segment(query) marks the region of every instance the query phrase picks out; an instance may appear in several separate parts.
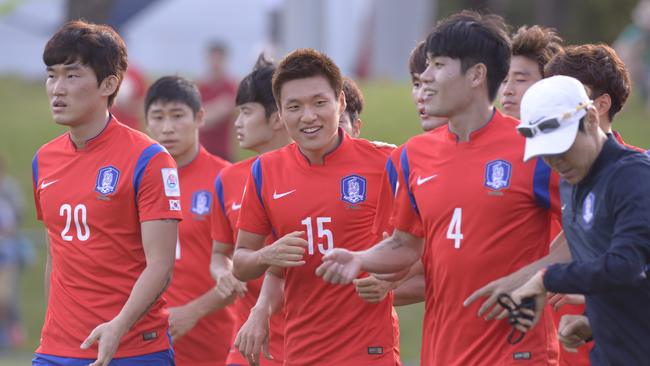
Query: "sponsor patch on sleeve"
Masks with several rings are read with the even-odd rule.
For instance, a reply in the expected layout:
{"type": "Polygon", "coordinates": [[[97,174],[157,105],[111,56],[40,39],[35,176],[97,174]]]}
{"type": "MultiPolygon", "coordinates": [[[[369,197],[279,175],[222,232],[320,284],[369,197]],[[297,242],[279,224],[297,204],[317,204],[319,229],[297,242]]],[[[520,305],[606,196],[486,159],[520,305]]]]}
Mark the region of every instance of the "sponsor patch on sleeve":
{"type": "Polygon", "coordinates": [[[165,191],[165,195],[169,197],[180,197],[180,185],[177,170],[176,168],[162,168],[162,175],[165,191]]]}

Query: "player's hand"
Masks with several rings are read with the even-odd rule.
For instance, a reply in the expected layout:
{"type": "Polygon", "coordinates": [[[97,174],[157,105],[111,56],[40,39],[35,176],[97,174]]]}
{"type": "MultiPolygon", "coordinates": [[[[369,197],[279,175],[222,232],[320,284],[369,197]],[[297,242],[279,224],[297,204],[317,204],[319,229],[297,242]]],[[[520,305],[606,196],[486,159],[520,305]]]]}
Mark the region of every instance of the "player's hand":
{"type": "Polygon", "coordinates": [[[236,294],[240,297],[244,296],[247,290],[246,284],[236,279],[230,270],[226,271],[225,270],[221,272],[215,273],[215,279],[217,283],[215,290],[220,296],[224,298],[228,298],[234,294],[236,294]]]}
{"type": "Polygon", "coordinates": [[[322,277],[327,282],[334,284],[348,284],[358,277],[361,271],[361,260],[358,256],[358,254],[344,249],[334,249],[323,257],[323,262],[315,271],[316,275],[322,277]]]}
{"type": "Polygon", "coordinates": [[[392,283],[390,282],[379,280],[373,274],[367,277],[359,279],[354,279],[353,282],[357,293],[361,299],[370,303],[376,303],[382,301],[386,297],[387,293],[393,289],[392,283]]]}
{"type": "Polygon", "coordinates": [[[480,317],[485,315],[484,320],[499,319],[504,319],[507,315],[507,311],[496,302],[500,293],[510,293],[524,284],[530,277],[524,272],[518,271],[511,274],[493,281],[472,293],[464,302],[463,304],[466,308],[468,306],[480,298],[487,297],[479,309],[477,315],[480,317]]]}
{"type": "Polygon", "coordinates": [[[267,359],[272,360],[273,358],[269,351],[269,322],[270,318],[268,314],[254,307],[251,310],[247,321],[243,324],[238,333],[235,340],[234,345],[239,351],[248,361],[250,366],[255,366],[259,365],[259,355],[261,351],[267,359]]]}
{"type": "Polygon", "coordinates": [[[562,344],[565,350],[569,352],[577,352],[577,348],[585,344],[587,339],[592,338],[592,332],[589,320],[585,315],[563,315],[559,323],[558,330],[559,340],[562,344]]]}
{"type": "Polygon", "coordinates": [[[109,322],[103,323],[96,327],[82,343],[80,347],[82,349],[89,349],[94,343],[98,343],[98,353],[96,361],[88,365],[91,366],[108,366],[118,348],[121,339],[126,333],[128,329],[124,329],[115,318],[109,322]]]}
{"type": "Polygon", "coordinates": [[[567,294],[549,293],[548,303],[552,305],[554,310],[557,311],[564,305],[569,304],[576,305],[585,304],[585,299],[583,295],[573,294],[567,294]]]}
{"type": "Polygon", "coordinates": [[[544,309],[547,292],[543,284],[543,271],[539,271],[522,286],[514,291],[511,295],[513,302],[517,304],[521,303],[522,299],[531,297],[535,299],[535,310],[523,308],[519,310],[521,312],[531,316],[532,320],[520,318],[518,323],[515,326],[519,331],[526,332],[537,323],[544,309]]]}
{"type": "Polygon", "coordinates": [[[168,309],[169,315],[169,329],[172,340],[172,344],[179,339],[192,329],[195,326],[199,319],[196,312],[186,305],[186,306],[173,307],[168,309]]]}
{"type": "Polygon", "coordinates": [[[287,267],[293,267],[300,266],[305,264],[303,257],[305,253],[308,243],[303,237],[305,232],[301,231],[299,232],[292,232],[275,241],[273,244],[266,246],[258,251],[260,262],[268,266],[287,267]]]}

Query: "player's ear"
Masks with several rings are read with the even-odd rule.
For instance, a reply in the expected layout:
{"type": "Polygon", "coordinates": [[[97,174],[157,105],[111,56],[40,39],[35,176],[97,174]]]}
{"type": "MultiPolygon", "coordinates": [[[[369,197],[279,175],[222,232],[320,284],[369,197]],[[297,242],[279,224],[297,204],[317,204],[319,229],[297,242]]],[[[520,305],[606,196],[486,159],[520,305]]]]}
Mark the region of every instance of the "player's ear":
{"type": "Polygon", "coordinates": [[[196,112],[195,117],[195,121],[197,125],[197,127],[201,127],[204,126],[205,120],[205,112],[204,108],[201,108],[196,112]]]}
{"type": "Polygon", "coordinates": [[[595,99],[593,103],[594,106],[597,110],[600,115],[604,115],[608,113],[610,109],[612,104],[612,100],[610,95],[606,93],[605,93],[600,96],[596,98],[595,99]]]}
{"type": "Polygon", "coordinates": [[[278,130],[286,128],[283,123],[279,115],[279,111],[275,111],[269,116],[268,121],[270,128],[274,130],[278,130]]]}
{"type": "Polygon", "coordinates": [[[594,106],[591,106],[587,108],[587,113],[585,117],[585,127],[587,131],[592,132],[597,131],[599,128],[600,123],[599,118],[600,111],[594,106]]]}
{"type": "Polygon", "coordinates": [[[117,89],[118,89],[119,83],[119,79],[114,75],[109,75],[101,82],[99,86],[100,94],[103,96],[109,97],[110,95],[114,94],[117,89]]]}
{"type": "Polygon", "coordinates": [[[339,118],[340,120],[340,116],[345,112],[347,105],[345,95],[343,91],[342,90],[339,96],[339,118]]]}
{"type": "Polygon", "coordinates": [[[477,63],[466,71],[467,76],[468,76],[472,86],[474,87],[478,87],[482,85],[487,82],[487,67],[482,63],[477,63]]]}

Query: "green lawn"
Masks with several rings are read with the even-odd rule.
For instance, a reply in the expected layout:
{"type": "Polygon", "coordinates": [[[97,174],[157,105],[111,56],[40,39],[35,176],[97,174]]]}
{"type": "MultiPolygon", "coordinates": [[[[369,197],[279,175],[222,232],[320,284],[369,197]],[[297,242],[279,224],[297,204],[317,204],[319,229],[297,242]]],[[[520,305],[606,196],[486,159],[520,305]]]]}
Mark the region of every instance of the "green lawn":
{"type": "MultiPolygon", "coordinates": [[[[0,79],[0,100],[2,104],[3,118],[0,125],[0,154],[9,158],[9,169],[22,183],[28,200],[31,200],[31,158],[38,147],[64,131],[51,121],[43,84],[27,82],[15,78],[4,77],[0,79]]],[[[415,110],[410,99],[410,87],[405,84],[398,85],[380,82],[363,85],[366,102],[366,108],[362,115],[363,123],[363,136],[370,139],[400,144],[420,130],[415,110]]],[[[34,267],[26,271],[22,280],[21,295],[25,320],[28,328],[29,340],[23,351],[25,355],[31,353],[37,344],[44,311],[43,296],[43,254],[43,233],[40,225],[35,221],[33,206],[30,204],[26,226],[38,244],[39,259],[34,267]]],[[[644,147],[650,146],[650,128],[646,121],[648,117],[638,98],[631,98],[627,107],[618,117],[615,126],[622,134],[628,143],[644,147]]],[[[402,339],[401,343],[403,359],[417,365],[419,353],[421,334],[422,305],[399,308],[402,339]]],[[[29,356],[13,356],[9,359],[0,355],[0,366],[23,365],[29,363],[29,356]]]]}

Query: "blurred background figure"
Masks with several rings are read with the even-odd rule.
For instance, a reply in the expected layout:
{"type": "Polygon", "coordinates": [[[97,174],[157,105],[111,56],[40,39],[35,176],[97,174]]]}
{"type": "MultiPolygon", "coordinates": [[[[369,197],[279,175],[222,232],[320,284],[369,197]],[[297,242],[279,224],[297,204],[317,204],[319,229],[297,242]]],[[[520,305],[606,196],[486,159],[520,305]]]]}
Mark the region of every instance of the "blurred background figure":
{"type": "Polygon", "coordinates": [[[111,109],[111,111],[120,122],[130,127],[138,130],[142,130],[142,123],[143,119],[142,112],[144,108],[144,99],[148,84],[146,77],[141,70],[132,64],[130,64],[125,74],[118,94],[111,109]]]}
{"type": "Polygon", "coordinates": [[[339,126],[344,129],[347,133],[356,138],[360,136],[362,124],[360,117],[364,106],[364,100],[362,92],[354,81],[350,78],[344,77],[343,82],[343,90],[346,101],[346,108],[344,112],[340,117],[339,126]]]}
{"type": "Polygon", "coordinates": [[[631,16],[632,21],[621,33],[618,37],[613,46],[629,70],[636,89],[643,99],[647,109],[650,111],[650,0],[640,0],[632,11],[631,16]]]}
{"type": "Polygon", "coordinates": [[[200,131],[200,143],[208,152],[233,162],[233,138],[232,125],[234,120],[235,106],[235,99],[237,84],[230,76],[227,69],[228,53],[226,45],[219,41],[214,41],[208,47],[207,54],[208,76],[199,82],[199,86],[205,111],[205,125],[200,131]]]}
{"type": "Polygon", "coordinates": [[[20,226],[24,213],[24,200],[23,193],[17,181],[7,174],[6,163],[4,157],[0,155],[0,351],[18,347],[24,343],[26,335],[21,321],[18,285],[20,271],[32,260],[31,243],[20,234],[20,226]]]}

